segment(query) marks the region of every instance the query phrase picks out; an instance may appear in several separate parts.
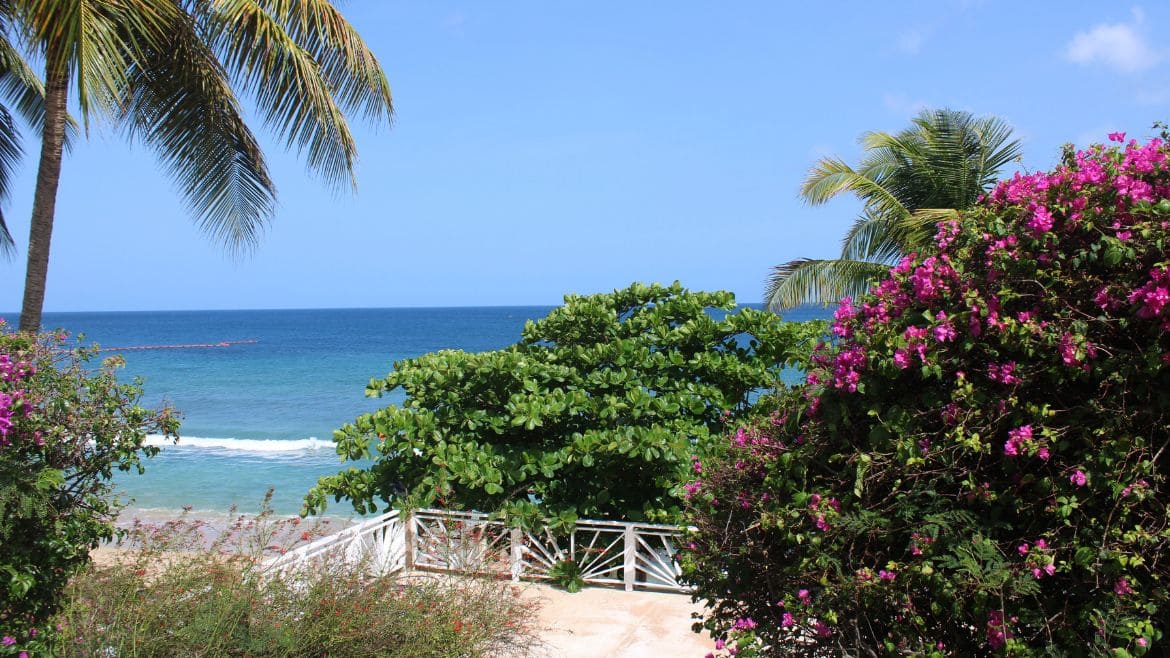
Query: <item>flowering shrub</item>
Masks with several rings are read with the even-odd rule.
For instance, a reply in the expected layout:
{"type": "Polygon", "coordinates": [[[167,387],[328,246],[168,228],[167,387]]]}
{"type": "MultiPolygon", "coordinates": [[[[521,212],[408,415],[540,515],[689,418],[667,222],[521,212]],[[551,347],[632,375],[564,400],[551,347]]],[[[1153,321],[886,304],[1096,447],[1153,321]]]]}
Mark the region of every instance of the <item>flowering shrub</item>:
{"type": "Polygon", "coordinates": [[[738,655],[1141,655],[1161,648],[1170,609],[1165,449],[1170,429],[1170,144],[1157,140],[1066,151],[1062,164],[1051,172],[1017,176],[996,186],[976,209],[939,225],[933,250],[904,259],[862,299],[841,301],[832,330],[835,341],[816,348],[804,387],[760,407],[761,419],[734,432],[721,455],[701,464],[702,475],[688,486],[691,522],[699,528],[683,558],[688,578],[713,603],[704,624],[726,643],[739,642],[738,655]]]}
{"type": "Polygon", "coordinates": [[[69,578],[88,562],[90,549],[114,534],[112,522],[118,508],[109,497],[113,470],[141,469],[140,457],[152,455],[157,449],[142,445],[147,432],[174,435],[178,422],[166,409],[155,413],[137,406],[142,392],[136,385],[120,384],[115,375],[116,360],[107,360],[98,371],[87,367],[94,351],[64,349],[64,335],[35,336],[9,333],[0,320],[0,560],[0,656],[42,655],[54,635],[46,621],[61,606],[62,592],[69,578]]]}

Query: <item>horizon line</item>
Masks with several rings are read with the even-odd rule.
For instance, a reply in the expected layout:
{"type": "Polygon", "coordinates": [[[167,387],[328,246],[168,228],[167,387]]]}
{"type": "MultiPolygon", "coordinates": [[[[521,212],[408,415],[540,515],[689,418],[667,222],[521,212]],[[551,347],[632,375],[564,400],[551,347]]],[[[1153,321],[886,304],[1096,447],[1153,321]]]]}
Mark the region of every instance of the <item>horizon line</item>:
{"type": "MultiPolygon", "coordinates": [[[[417,305],[405,306],[349,306],[327,307],[267,307],[245,308],[197,308],[185,309],[181,308],[161,309],[110,309],[88,310],[44,310],[45,315],[100,313],[189,313],[212,312],[286,311],[333,311],[356,310],[448,310],[473,309],[545,308],[556,308],[563,305],[563,302],[558,304],[497,304],[475,305],[448,305],[426,306],[417,305]]],[[[0,311],[0,319],[19,318],[20,312],[16,311],[10,313],[0,311]]],[[[736,302],[736,306],[767,306],[763,301],[749,302],[736,302]]],[[[820,305],[808,305],[815,308],[820,305]]]]}

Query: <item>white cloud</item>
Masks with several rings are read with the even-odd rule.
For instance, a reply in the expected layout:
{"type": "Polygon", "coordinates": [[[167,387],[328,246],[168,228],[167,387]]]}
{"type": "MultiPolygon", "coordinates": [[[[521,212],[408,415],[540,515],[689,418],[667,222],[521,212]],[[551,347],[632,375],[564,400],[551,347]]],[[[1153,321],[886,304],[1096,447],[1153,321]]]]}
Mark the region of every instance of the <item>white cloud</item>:
{"type": "Polygon", "coordinates": [[[1138,29],[1144,18],[1144,12],[1137,7],[1133,11],[1133,23],[1098,24],[1088,31],[1077,33],[1065,49],[1065,56],[1071,61],[1082,65],[1102,64],[1114,70],[1124,73],[1135,73],[1152,67],[1161,59],[1161,55],[1149,45],[1138,29]]]}

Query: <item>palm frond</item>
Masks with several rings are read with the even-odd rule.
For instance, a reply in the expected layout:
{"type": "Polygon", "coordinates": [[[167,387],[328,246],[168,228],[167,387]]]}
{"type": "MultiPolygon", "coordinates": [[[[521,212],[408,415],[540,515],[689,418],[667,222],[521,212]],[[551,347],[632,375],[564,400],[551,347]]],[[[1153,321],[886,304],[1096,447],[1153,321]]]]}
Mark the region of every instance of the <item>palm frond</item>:
{"type": "Polygon", "coordinates": [[[266,123],[286,144],[304,154],[309,168],[323,177],[328,184],[340,186],[344,183],[355,186],[356,144],[341,109],[335,101],[326,73],[311,52],[298,43],[284,26],[254,0],[208,0],[204,27],[214,50],[233,79],[252,93],[266,123]]]}
{"type": "Polygon", "coordinates": [[[870,286],[888,274],[889,266],[881,263],[847,260],[827,260],[799,259],[774,267],[767,283],[765,299],[769,309],[776,313],[804,304],[831,304],[846,296],[858,297],[866,292],[870,286]]]}
{"type": "Polygon", "coordinates": [[[117,114],[119,97],[127,82],[127,71],[138,55],[136,50],[161,33],[168,18],[181,11],[172,0],[134,0],[130,2],[119,2],[115,0],[30,0],[12,4],[27,33],[29,41],[41,47],[47,70],[68,71],[77,91],[76,98],[84,125],[88,126],[94,117],[113,116],[117,114]]]}
{"type": "MultiPolygon", "coordinates": [[[[22,158],[23,150],[20,141],[20,133],[12,116],[7,108],[0,106],[0,205],[8,201],[11,196],[11,184],[17,166],[22,158]]],[[[0,256],[10,258],[15,255],[15,242],[7,226],[2,213],[0,213],[0,256]]]]}
{"type": "Polygon", "coordinates": [[[842,241],[841,260],[878,262],[892,264],[906,252],[909,245],[908,235],[900,222],[889,220],[886,216],[870,212],[865,212],[855,220],[842,241]]]}
{"type": "Polygon", "coordinates": [[[177,183],[200,227],[216,241],[235,251],[253,248],[275,207],[275,191],[260,146],[244,122],[239,104],[215,55],[200,39],[194,23],[185,15],[170,28],[168,40],[148,56],[149,66],[132,66],[128,73],[129,83],[121,101],[122,111],[120,118],[127,132],[154,148],[170,175],[177,183]]]}
{"type": "Polygon", "coordinates": [[[391,123],[393,112],[391,90],[381,65],[357,32],[329,0],[257,0],[260,6],[282,24],[295,42],[312,54],[333,92],[335,100],[345,109],[356,112],[373,121],[391,123]]]}
{"type": "Polygon", "coordinates": [[[845,192],[852,192],[864,201],[866,205],[880,208],[882,212],[899,213],[907,212],[903,204],[874,178],[860,173],[838,158],[823,158],[816,163],[807,176],[801,187],[801,194],[807,202],[813,205],[819,205],[845,192]]]}

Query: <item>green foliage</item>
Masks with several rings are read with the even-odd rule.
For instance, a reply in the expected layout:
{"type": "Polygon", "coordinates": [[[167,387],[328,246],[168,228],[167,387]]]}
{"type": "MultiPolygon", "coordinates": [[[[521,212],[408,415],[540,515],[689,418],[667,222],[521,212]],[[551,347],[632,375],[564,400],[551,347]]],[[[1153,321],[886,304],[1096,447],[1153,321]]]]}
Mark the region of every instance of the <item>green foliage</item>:
{"type": "Polygon", "coordinates": [[[358,511],[373,511],[375,498],[410,508],[437,505],[503,512],[520,523],[550,517],[556,525],[572,526],[578,518],[673,519],[680,513],[679,485],[690,466],[688,455],[703,451],[710,435],[727,418],[738,417],[756,391],[776,385],[780,370],[794,359],[817,328],[782,323],[772,314],[746,309],[735,312],[731,293],[689,292],[676,283],[670,286],[636,284],[611,294],[565,297],[565,303],[540,321],[527,323],[520,343],[503,350],[475,353],[441,351],[400,362],[386,379],[372,381],[367,391],[372,396],[402,388],[406,402],[360,417],[333,434],[339,454],[347,460],[375,459],[365,471],[354,468],[322,479],[306,500],[307,511],[321,511],[328,496],[350,499],[358,511]],[[728,311],[720,320],[708,310],[728,311]]]}
{"type": "Polygon", "coordinates": [[[580,566],[576,561],[569,559],[563,559],[552,565],[547,574],[549,583],[570,593],[579,593],[585,584],[580,566]]]}
{"type": "Polygon", "coordinates": [[[1161,655],[1170,617],[1170,535],[1165,448],[1170,437],[1170,147],[1158,140],[1067,152],[1060,168],[1003,181],[974,209],[941,225],[926,252],[904,259],[862,299],[842,301],[833,330],[836,340],[813,353],[806,386],[758,406],[759,417],[731,436],[722,453],[703,462],[701,479],[690,483],[690,521],[699,529],[684,559],[687,579],[713,604],[704,625],[741,643],[739,655],[1096,656],[1161,655]]]}
{"type": "Polygon", "coordinates": [[[263,572],[263,558],[317,534],[298,525],[299,519],[276,520],[265,512],[258,517],[240,517],[230,529],[215,528],[194,520],[180,519],[161,526],[136,525],[127,539],[132,548],[80,573],[70,585],[67,605],[56,620],[63,628],[58,646],[66,655],[87,656],[104,655],[176,658],[207,656],[251,656],[255,658],[354,657],[446,658],[453,656],[524,655],[534,644],[532,602],[519,597],[510,583],[467,577],[399,580],[396,576],[368,576],[367,565],[343,560],[318,560],[309,568],[279,577],[263,572]],[[213,542],[207,542],[207,532],[219,534],[213,542]]]}
{"type": "Polygon", "coordinates": [[[96,370],[89,365],[94,352],[86,349],[65,350],[62,335],[33,336],[7,333],[0,322],[0,431],[0,576],[0,634],[17,640],[2,650],[37,652],[53,633],[45,622],[60,606],[62,591],[70,577],[89,561],[89,550],[116,533],[112,522],[119,508],[110,498],[113,471],[142,470],[141,458],[154,455],[158,448],[143,445],[148,432],[174,436],[178,423],[168,410],[152,412],[137,405],[142,393],[138,385],[118,383],[114,372],[121,362],[109,358],[96,370]]]}

